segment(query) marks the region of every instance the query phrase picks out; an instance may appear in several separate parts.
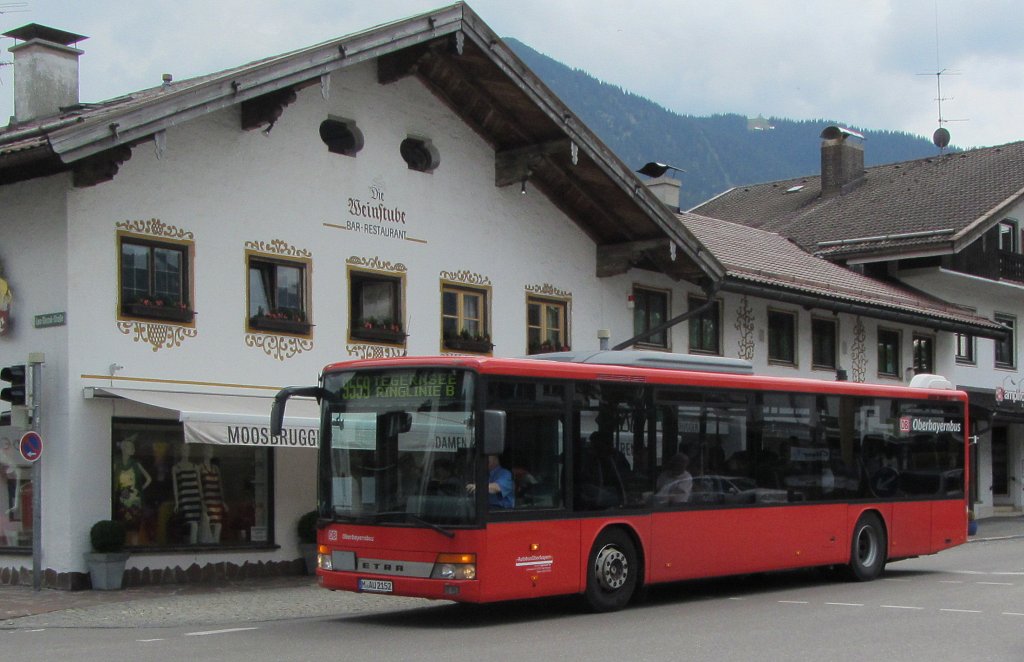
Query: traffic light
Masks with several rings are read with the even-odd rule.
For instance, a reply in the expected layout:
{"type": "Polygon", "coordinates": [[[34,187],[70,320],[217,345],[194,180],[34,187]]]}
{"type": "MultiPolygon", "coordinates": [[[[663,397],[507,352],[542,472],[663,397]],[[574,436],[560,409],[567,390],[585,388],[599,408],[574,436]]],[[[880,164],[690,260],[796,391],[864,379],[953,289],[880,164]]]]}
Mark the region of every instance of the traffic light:
{"type": "Polygon", "coordinates": [[[22,406],[26,404],[26,366],[22,364],[5,367],[0,371],[0,380],[7,382],[11,385],[3,388],[0,392],[0,400],[8,402],[13,406],[22,406]]]}

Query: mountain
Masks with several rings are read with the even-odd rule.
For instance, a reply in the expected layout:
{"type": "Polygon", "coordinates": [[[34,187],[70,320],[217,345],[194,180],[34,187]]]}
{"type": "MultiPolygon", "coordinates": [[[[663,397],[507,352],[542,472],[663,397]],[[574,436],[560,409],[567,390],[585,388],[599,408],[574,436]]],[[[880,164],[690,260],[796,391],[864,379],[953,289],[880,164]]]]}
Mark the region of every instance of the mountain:
{"type": "MultiPolygon", "coordinates": [[[[702,117],[678,114],[618,86],[605,83],[578,69],[573,69],[534,50],[519,41],[507,38],[506,43],[625,163],[635,169],[650,161],[668,163],[683,169],[680,207],[687,209],[734,186],[819,174],[820,166],[820,131],[828,125],[843,123],[825,119],[797,121],[783,118],[763,118],[749,126],[746,116],[725,114],[702,117]]],[[[937,148],[928,139],[907,133],[854,128],[866,137],[865,164],[869,166],[934,156],[937,148]]]]}

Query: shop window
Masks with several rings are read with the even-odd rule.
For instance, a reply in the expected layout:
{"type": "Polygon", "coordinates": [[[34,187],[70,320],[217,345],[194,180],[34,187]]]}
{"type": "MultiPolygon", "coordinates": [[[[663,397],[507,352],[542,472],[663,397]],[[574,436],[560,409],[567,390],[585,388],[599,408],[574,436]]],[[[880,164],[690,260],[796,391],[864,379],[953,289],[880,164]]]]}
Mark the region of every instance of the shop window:
{"type": "Polygon", "coordinates": [[[536,297],[529,297],[527,303],[527,324],[528,354],[535,354],[570,350],[568,330],[568,302],[560,300],[555,300],[536,297]]]}
{"type": "Polygon", "coordinates": [[[248,330],[254,332],[283,333],[301,335],[310,335],[311,325],[307,294],[308,262],[288,260],[252,253],[247,256],[248,266],[248,330]]]}
{"type": "Polygon", "coordinates": [[[812,318],[812,368],[821,369],[835,370],[837,366],[837,323],[834,319],[812,318]]]}
{"type": "Polygon", "coordinates": [[[403,301],[404,279],[400,276],[391,276],[373,272],[350,270],[349,274],[350,290],[350,338],[355,341],[379,343],[404,344],[406,337],[403,321],[403,301]]]}
{"type": "Polygon", "coordinates": [[[364,140],[362,132],[358,129],[355,122],[350,120],[332,118],[322,122],[319,129],[320,138],[328,148],[329,152],[354,157],[364,147],[364,140]]]}
{"type": "Polygon", "coordinates": [[[796,313],[773,310],[768,310],[768,358],[770,362],[779,364],[796,365],[796,313]]]}
{"type": "Polygon", "coordinates": [[[33,502],[32,464],[23,458],[18,450],[18,444],[23,430],[9,427],[9,423],[0,427],[0,548],[19,548],[30,549],[32,544],[33,502]]]}
{"type": "Polygon", "coordinates": [[[401,158],[406,162],[409,169],[421,172],[431,172],[438,167],[440,160],[439,153],[429,140],[410,136],[401,142],[400,149],[401,158]]]}
{"type": "Polygon", "coordinates": [[[488,316],[488,290],[452,284],[444,283],[442,287],[442,331],[443,347],[447,350],[463,352],[488,353],[494,348],[491,342],[490,324],[488,316]]]}
{"type": "Polygon", "coordinates": [[[1016,318],[1012,316],[999,313],[996,313],[994,318],[996,322],[1006,327],[1009,332],[1005,339],[995,341],[995,367],[1000,368],[1014,368],[1016,365],[1016,318]]]}
{"type": "Polygon", "coordinates": [[[914,374],[933,374],[935,370],[934,338],[927,336],[923,336],[915,334],[912,339],[913,345],[913,366],[914,374]]]}
{"type": "Polygon", "coordinates": [[[880,376],[901,378],[900,369],[901,362],[900,353],[901,336],[899,331],[879,328],[877,332],[877,346],[878,372],[880,376]]]}
{"type": "Polygon", "coordinates": [[[119,307],[121,315],[127,317],[184,323],[191,322],[194,315],[190,298],[191,286],[190,262],[191,242],[163,242],[122,234],[119,238],[120,295],[119,307]]]}
{"type": "Polygon", "coordinates": [[[271,488],[270,449],[232,445],[185,444],[180,423],[153,420],[114,419],[112,429],[112,518],[125,524],[128,534],[127,544],[132,547],[161,548],[188,546],[235,546],[245,544],[266,544],[271,542],[268,515],[271,511],[271,488]]]}
{"type": "MultiPolygon", "coordinates": [[[[689,344],[691,352],[696,353],[721,355],[720,332],[720,304],[716,300],[713,305],[697,315],[690,318],[688,323],[689,329],[689,344]]],[[[692,296],[688,297],[688,309],[693,310],[705,304],[707,299],[699,297],[692,296]]]]}
{"type": "MultiPolygon", "coordinates": [[[[634,335],[638,335],[648,332],[667,321],[669,310],[669,292],[662,290],[657,290],[634,286],[632,295],[634,307],[633,311],[634,327],[634,335]]],[[[641,347],[653,347],[664,349],[669,347],[668,330],[662,330],[644,338],[636,343],[641,347]]]]}

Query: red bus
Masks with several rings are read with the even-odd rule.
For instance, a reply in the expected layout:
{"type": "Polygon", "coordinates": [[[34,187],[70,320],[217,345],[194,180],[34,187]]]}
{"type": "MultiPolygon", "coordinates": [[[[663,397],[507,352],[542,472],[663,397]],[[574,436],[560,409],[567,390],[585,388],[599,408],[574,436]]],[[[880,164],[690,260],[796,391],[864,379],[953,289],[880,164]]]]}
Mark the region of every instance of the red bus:
{"type": "Polygon", "coordinates": [[[318,583],[325,588],[473,602],[487,602],[577,593],[598,612],[622,608],[646,584],[816,566],[840,566],[855,580],[877,579],[888,561],[934,553],[967,541],[967,396],[936,375],[918,376],[909,387],[756,376],[745,361],[664,353],[603,351],[543,355],[548,360],[453,356],[362,360],[327,366],[317,387],[287,387],[276,396],[271,425],[279,431],[289,396],[317,397],[322,415],[318,470],[318,583]]]}

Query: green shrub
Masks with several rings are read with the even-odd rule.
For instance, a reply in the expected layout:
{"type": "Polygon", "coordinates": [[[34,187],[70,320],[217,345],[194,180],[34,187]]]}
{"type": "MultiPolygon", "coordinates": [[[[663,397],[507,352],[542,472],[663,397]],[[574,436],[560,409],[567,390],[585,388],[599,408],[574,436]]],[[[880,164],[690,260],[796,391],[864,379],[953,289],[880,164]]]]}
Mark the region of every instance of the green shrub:
{"type": "Polygon", "coordinates": [[[126,531],[124,525],[120,522],[112,520],[102,520],[95,523],[90,530],[90,541],[93,550],[98,553],[114,553],[123,551],[125,545],[126,535],[126,531]]]}
{"type": "Polygon", "coordinates": [[[318,517],[317,511],[313,510],[302,515],[299,519],[297,525],[297,534],[300,542],[307,544],[315,544],[317,541],[317,532],[316,525],[318,517]]]}

